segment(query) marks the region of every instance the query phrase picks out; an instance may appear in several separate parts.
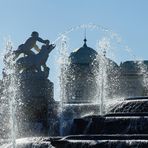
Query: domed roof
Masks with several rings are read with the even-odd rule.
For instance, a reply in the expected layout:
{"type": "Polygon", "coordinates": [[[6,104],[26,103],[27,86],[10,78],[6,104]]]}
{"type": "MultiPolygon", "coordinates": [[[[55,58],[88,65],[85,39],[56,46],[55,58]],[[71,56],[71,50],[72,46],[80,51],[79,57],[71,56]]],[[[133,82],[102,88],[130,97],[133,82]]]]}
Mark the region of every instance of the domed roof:
{"type": "Polygon", "coordinates": [[[84,45],[82,47],[75,51],[71,53],[70,57],[69,57],[71,61],[72,64],[89,64],[93,62],[93,61],[96,57],[98,53],[93,49],[87,46],[86,41],[87,41],[85,37],[84,41],[84,45]]]}
{"type": "Polygon", "coordinates": [[[129,72],[140,72],[142,68],[143,69],[147,70],[148,68],[148,61],[126,61],[120,65],[122,70],[122,71],[129,72]]]}

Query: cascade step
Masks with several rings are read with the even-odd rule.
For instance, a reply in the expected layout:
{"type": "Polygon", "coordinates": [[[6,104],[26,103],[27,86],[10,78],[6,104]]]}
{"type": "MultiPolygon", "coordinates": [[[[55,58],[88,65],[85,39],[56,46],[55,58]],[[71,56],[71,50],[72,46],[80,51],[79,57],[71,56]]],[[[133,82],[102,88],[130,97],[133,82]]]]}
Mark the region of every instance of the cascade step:
{"type": "MultiPolygon", "coordinates": [[[[131,116],[137,117],[138,116],[143,116],[141,117],[146,116],[148,116],[148,112],[134,112],[136,113],[132,112],[120,112],[122,113],[119,112],[117,113],[111,113],[103,115],[103,117],[116,117],[120,116],[121,117],[128,116],[132,117],[131,116]]],[[[95,116],[94,115],[94,117],[95,117],[95,116]]],[[[96,117],[97,117],[97,116],[96,115],[96,117]]]]}
{"type": "Polygon", "coordinates": [[[115,104],[113,104],[109,107],[111,108],[109,112],[112,113],[139,113],[148,112],[148,101],[147,97],[138,99],[134,98],[130,98],[123,101],[120,101],[115,104]]]}
{"type": "Polygon", "coordinates": [[[148,148],[148,141],[136,140],[127,140],[123,141],[122,139],[122,141],[118,140],[82,140],[84,141],[80,140],[65,140],[63,141],[59,141],[51,142],[51,145],[55,147],[56,148],[148,148]]]}
{"type": "Polygon", "coordinates": [[[70,135],[60,139],[55,138],[55,140],[66,140],[64,139],[71,140],[148,140],[148,134],[134,134],[128,135],[130,134],[121,134],[123,135],[119,134],[113,134],[115,135],[111,134],[97,134],[95,135],[70,135]]]}
{"type": "Polygon", "coordinates": [[[99,148],[97,147],[106,148],[126,148],[124,147],[129,148],[147,148],[148,146],[148,135],[77,135],[75,136],[71,135],[58,140],[53,138],[52,140],[51,138],[51,145],[55,146],[57,148],[75,148],[75,147],[79,148],[83,147],[92,148],[99,148]]]}
{"type": "Polygon", "coordinates": [[[115,114],[117,115],[111,114],[103,116],[89,116],[87,117],[74,119],[71,130],[70,134],[76,135],[83,134],[148,134],[148,116],[144,116],[147,114],[143,114],[143,116],[140,116],[141,112],[140,114],[136,114],[131,116],[129,116],[126,114],[120,115],[122,114],[115,114]]]}

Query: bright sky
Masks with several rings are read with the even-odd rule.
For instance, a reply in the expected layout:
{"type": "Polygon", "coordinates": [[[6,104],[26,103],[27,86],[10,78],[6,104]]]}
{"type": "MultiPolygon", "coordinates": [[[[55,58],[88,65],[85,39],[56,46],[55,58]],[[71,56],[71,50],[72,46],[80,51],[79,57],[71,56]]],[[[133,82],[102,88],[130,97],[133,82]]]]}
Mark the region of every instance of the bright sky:
{"type": "MultiPolygon", "coordinates": [[[[134,55],[143,59],[148,60],[148,53],[147,55],[148,46],[148,0],[0,0],[0,49],[2,53],[4,46],[4,39],[8,39],[10,36],[13,43],[15,49],[20,44],[21,44],[30,36],[31,32],[35,30],[39,32],[40,36],[44,39],[48,39],[54,41],[58,36],[58,34],[63,32],[67,30],[72,27],[83,24],[87,24],[92,23],[103,26],[106,28],[109,28],[120,35],[125,45],[127,45],[131,48],[134,55]]],[[[79,30],[74,32],[69,35],[70,41],[70,46],[71,52],[75,48],[81,47],[83,43],[82,41],[84,37],[84,30],[79,30]]],[[[53,81],[58,78],[54,78],[56,71],[56,65],[54,64],[57,59],[55,55],[57,51],[53,51],[50,56],[48,61],[48,65],[51,69],[50,79],[53,81]]],[[[96,39],[94,39],[93,35],[99,34],[99,31],[87,31],[88,45],[95,49],[96,39]]],[[[121,60],[118,57],[118,60],[123,61],[127,59],[132,59],[123,54],[121,60]]],[[[0,70],[2,69],[2,60],[1,58],[0,65],[1,63],[0,70]]]]}

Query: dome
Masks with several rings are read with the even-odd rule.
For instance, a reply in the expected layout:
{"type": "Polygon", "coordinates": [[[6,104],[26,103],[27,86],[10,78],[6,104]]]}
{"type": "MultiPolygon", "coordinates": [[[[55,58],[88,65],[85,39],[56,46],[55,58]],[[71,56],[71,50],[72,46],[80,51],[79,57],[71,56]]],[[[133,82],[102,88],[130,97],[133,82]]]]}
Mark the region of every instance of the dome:
{"type": "Polygon", "coordinates": [[[98,53],[93,49],[87,46],[86,41],[88,40],[84,39],[84,45],[82,47],[75,51],[71,53],[70,57],[69,57],[71,61],[72,64],[89,64],[93,62],[93,61],[96,57],[98,53]]]}

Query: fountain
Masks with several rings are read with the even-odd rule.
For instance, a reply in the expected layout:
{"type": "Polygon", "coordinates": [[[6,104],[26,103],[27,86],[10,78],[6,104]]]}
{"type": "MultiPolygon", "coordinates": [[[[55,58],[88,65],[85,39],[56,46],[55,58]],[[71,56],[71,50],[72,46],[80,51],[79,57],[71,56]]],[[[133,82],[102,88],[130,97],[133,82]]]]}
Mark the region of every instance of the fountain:
{"type": "MultiPolygon", "coordinates": [[[[6,139],[10,139],[12,142],[6,146],[15,148],[18,147],[17,141],[16,139],[24,137],[41,136],[43,135],[46,136],[49,134],[52,135],[54,134],[52,127],[52,114],[54,105],[53,94],[53,83],[49,80],[47,78],[49,74],[49,68],[44,66],[44,67],[41,71],[37,71],[35,64],[39,63],[41,67],[43,62],[35,62],[41,60],[46,62],[48,55],[55,46],[52,44],[50,45],[43,45],[40,52],[36,55],[21,57],[15,61],[14,59],[15,55],[11,48],[7,49],[7,52],[4,57],[4,62],[5,66],[3,70],[3,78],[2,82],[3,86],[2,94],[2,98],[6,106],[1,105],[7,114],[1,115],[6,116],[5,124],[10,122],[10,126],[9,124],[7,128],[3,127],[4,128],[2,133],[2,138],[6,139]],[[50,128],[48,127],[50,123],[50,128]],[[30,64],[33,63],[33,66],[30,64]]],[[[9,142],[9,140],[5,140],[3,141],[9,142]]]]}
{"type": "MultiPolygon", "coordinates": [[[[146,85],[143,89],[143,84],[147,85],[146,84],[147,73],[147,66],[146,61],[144,62],[127,61],[119,65],[114,62],[106,57],[106,47],[102,47],[103,55],[97,55],[93,63],[94,67],[97,62],[97,67],[95,67],[94,72],[97,84],[98,92],[99,93],[95,95],[100,99],[96,99],[96,105],[100,100],[98,111],[100,110],[100,116],[98,112],[93,112],[93,115],[88,111],[95,111],[91,108],[86,108],[83,101],[83,96],[82,98],[80,94],[84,91],[79,91],[78,96],[74,95],[77,89],[80,89],[80,86],[86,81],[81,78],[85,77],[86,73],[83,73],[82,77],[80,76],[81,70],[84,71],[82,67],[77,70],[77,65],[72,66],[70,64],[70,74],[73,77],[67,76],[72,81],[68,81],[67,94],[68,98],[67,103],[69,103],[69,109],[67,106],[67,110],[65,114],[69,111],[68,117],[72,116],[75,118],[72,123],[71,130],[65,135],[74,135],[65,137],[63,139],[51,141],[51,144],[56,147],[120,147],[147,147],[148,143],[147,140],[147,106],[147,97],[143,97],[145,92],[146,85]],[[78,102],[79,106],[81,103],[81,110],[79,110],[74,107],[78,102]],[[79,70],[78,74],[81,79],[75,78],[78,77],[74,74],[79,70]],[[85,112],[82,116],[83,108],[85,106],[85,112]],[[123,100],[122,98],[131,97],[130,96],[134,97],[123,100]],[[132,78],[134,81],[137,77],[138,79],[133,84],[132,78]],[[76,88],[71,84],[71,82],[75,84],[76,88]],[[136,71],[132,71],[134,67],[136,71]],[[71,105],[69,102],[75,103],[71,105]],[[135,68],[138,68],[139,73],[135,68]],[[79,85],[75,83],[80,82],[79,85]],[[142,97],[135,97],[141,95],[142,97]],[[110,100],[115,98],[116,96],[115,100],[110,100]],[[80,113],[76,115],[75,113],[80,113]],[[134,90],[136,87],[136,91],[134,90]]],[[[79,68],[81,65],[84,58],[85,60],[85,54],[87,54],[87,49],[81,57],[81,48],[75,52],[70,55],[70,62],[73,64],[79,64],[79,68]],[[76,62],[80,60],[82,62],[76,62]]],[[[94,99],[93,95],[91,95],[91,101],[94,99]]],[[[89,107],[92,105],[89,101],[89,107]]],[[[86,42],[84,39],[84,46],[86,42]]],[[[87,95],[87,88],[85,92],[87,95]]],[[[91,85],[89,91],[91,91],[91,85]]],[[[87,80],[89,81],[89,77],[87,80]]],[[[64,119],[66,120],[70,118],[64,119]]],[[[69,125],[70,123],[67,121],[69,125]]]]}
{"type": "MultiPolygon", "coordinates": [[[[61,108],[60,113],[64,113],[59,115],[63,118],[61,118],[61,135],[68,133],[69,126],[72,122],[73,118],[80,117],[90,114],[99,114],[99,110],[101,114],[105,113],[104,106],[105,108],[104,104],[103,104],[106,92],[106,88],[103,87],[107,87],[106,83],[106,78],[105,78],[103,83],[101,82],[106,73],[104,67],[104,66],[108,67],[113,65],[113,66],[112,70],[117,64],[115,64],[112,60],[108,61],[104,56],[98,55],[98,59],[97,56],[97,52],[88,46],[87,48],[86,39],[84,40],[84,44],[81,48],[76,51],[72,52],[68,58],[67,52],[68,54],[68,49],[67,40],[64,40],[69,36],[67,35],[79,29],[85,29],[95,30],[93,29],[104,31],[104,32],[109,34],[110,38],[115,38],[119,41],[119,36],[114,33],[110,30],[103,28],[103,27],[92,24],[87,24],[89,25],[83,25],[77,26],[65,32],[60,36],[58,38],[55,42],[60,39],[60,58],[61,56],[60,62],[62,69],[61,67],[60,80],[61,92],[62,94],[60,95],[61,101],[61,108]],[[103,73],[103,75],[98,75],[98,71],[104,72],[103,73]],[[77,58],[81,59],[77,61],[77,58]],[[100,102],[100,97],[102,101],[100,102]],[[67,123],[64,122],[65,119],[67,123]],[[80,78],[83,77],[83,80],[80,78]],[[88,53],[85,52],[88,51],[88,53]],[[79,114],[76,113],[79,112],[79,114]],[[99,69],[98,67],[99,64],[99,69]],[[82,77],[81,75],[82,72],[82,77]],[[82,87],[79,86],[81,85],[82,87]]],[[[109,47],[100,47],[104,50],[109,47]]],[[[116,70],[114,68],[114,73],[116,70]]]]}
{"type": "MultiPolygon", "coordinates": [[[[9,148],[34,147],[49,147],[53,148],[64,147],[135,147],[147,147],[148,143],[147,128],[148,117],[147,104],[148,97],[144,97],[147,93],[147,61],[128,61],[118,64],[109,58],[108,57],[108,53],[111,47],[110,41],[103,37],[98,43],[96,51],[89,46],[85,35],[83,46],[78,49],[70,53],[70,57],[68,51],[69,46],[68,39],[68,34],[79,29],[100,29],[109,34],[110,39],[114,39],[120,42],[118,35],[107,29],[94,24],[77,26],[65,32],[56,39],[53,43],[59,43],[60,65],[60,102],[55,101],[53,97],[53,83],[48,78],[49,72],[49,68],[45,67],[38,71],[38,69],[28,69],[23,65],[26,70],[22,69],[17,71],[17,72],[12,69],[9,80],[7,75],[10,70],[11,65],[3,71],[3,81],[4,87],[2,91],[4,95],[1,98],[2,102],[10,105],[4,105],[5,112],[9,111],[7,119],[3,119],[5,124],[9,118],[11,127],[11,132],[3,131],[2,140],[0,140],[0,146],[9,148]],[[9,84],[9,87],[5,87],[9,84]],[[8,101],[6,102],[5,97],[8,101]]],[[[34,57],[29,58],[25,57],[21,57],[16,63],[17,64],[23,64],[22,60],[28,62],[32,63],[34,57]]],[[[12,62],[13,57],[10,56],[9,63],[15,64],[12,62]]]]}

